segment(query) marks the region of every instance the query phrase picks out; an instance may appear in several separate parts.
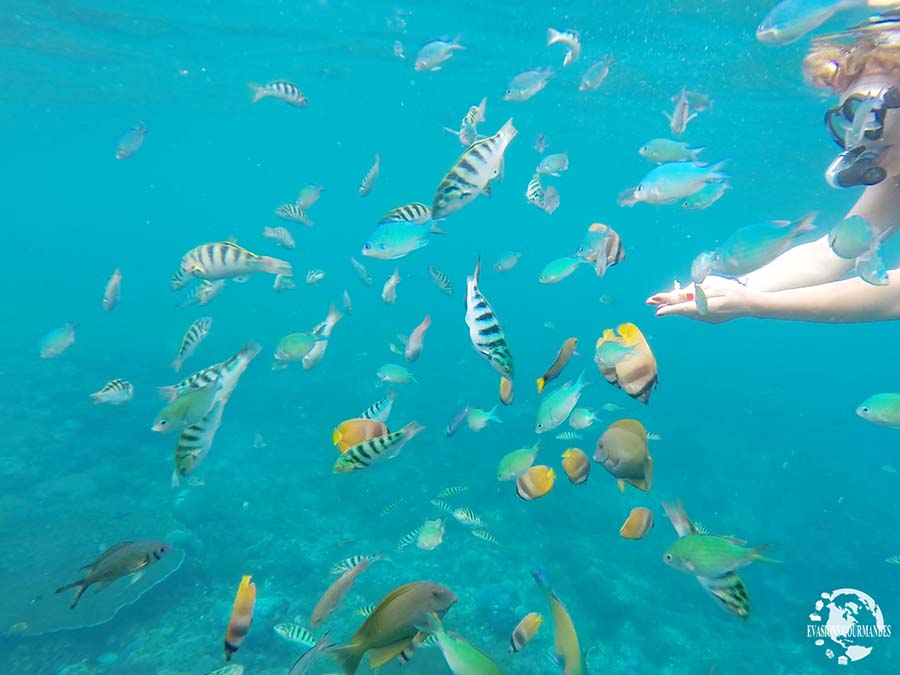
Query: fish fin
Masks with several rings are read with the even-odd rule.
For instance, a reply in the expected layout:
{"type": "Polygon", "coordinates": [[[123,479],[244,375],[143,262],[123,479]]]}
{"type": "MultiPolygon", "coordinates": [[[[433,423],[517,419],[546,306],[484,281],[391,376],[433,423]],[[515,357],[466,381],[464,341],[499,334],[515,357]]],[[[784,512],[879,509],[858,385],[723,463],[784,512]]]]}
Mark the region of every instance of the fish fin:
{"type": "Polygon", "coordinates": [[[459,136],[459,131],[447,127],[443,127],[444,130],[453,134],[457,136],[459,136]]]}
{"type": "Polygon", "coordinates": [[[415,638],[407,638],[393,644],[382,647],[369,649],[368,656],[369,667],[373,670],[380,668],[398,656],[403,652],[408,649],[413,642],[415,638]]]}
{"type": "Polygon", "coordinates": [[[108,586],[109,586],[110,582],[108,581],[101,581],[94,584],[95,592],[95,594],[100,592],[108,586]]]}
{"type": "Polygon", "coordinates": [[[72,588],[78,588],[70,608],[73,610],[88,587],[84,579],[78,581],[64,586],[56,590],[55,593],[59,593],[72,588]]]}
{"type": "Polygon", "coordinates": [[[144,568],[133,573],[130,577],[130,583],[133,584],[137,583],[144,575],[146,570],[144,568]]]}
{"type": "Polygon", "coordinates": [[[764,562],[776,564],[782,563],[782,561],[771,558],[767,556],[763,555],[768,549],[770,545],[761,545],[750,549],[751,559],[755,562],[764,562]]]}
{"type": "Polygon", "coordinates": [[[538,393],[542,392],[546,382],[544,377],[541,377],[536,380],[538,393]]]}
{"type": "Polygon", "coordinates": [[[340,647],[327,652],[336,662],[346,675],[354,675],[358,669],[363,655],[359,650],[357,645],[351,644],[344,647],[340,647]]]}
{"type": "Polygon", "coordinates": [[[625,490],[625,484],[623,480],[618,478],[617,482],[620,492],[624,494],[625,490]]]}
{"type": "Polygon", "coordinates": [[[248,86],[253,93],[253,96],[250,103],[254,103],[263,98],[263,87],[260,85],[252,82],[248,82],[248,86]]]}
{"type": "Polygon", "coordinates": [[[338,427],[334,427],[332,435],[332,441],[333,445],[337,446],[340,442],[342,438],[342,435],[338,427]]]}
{"type": "Polygon", "coordinates": [[[663,112],[664,116],[668,119],[671,124],[672,122],[672,115],[671,115],[667,112],[663,112]]]}
{"type": "Polygon", "coordinates": [[[481,192],[486,196],[490,198],[492,195],[492,189],[489,181],[484,187],[481,192]]]}
{"type": "Polygon", "coordinates": [[[448,233],[441,228],[435,223],[432,221],[431,225],[428,231],[433,234],[438,234],[445,235],[448,233]]]}

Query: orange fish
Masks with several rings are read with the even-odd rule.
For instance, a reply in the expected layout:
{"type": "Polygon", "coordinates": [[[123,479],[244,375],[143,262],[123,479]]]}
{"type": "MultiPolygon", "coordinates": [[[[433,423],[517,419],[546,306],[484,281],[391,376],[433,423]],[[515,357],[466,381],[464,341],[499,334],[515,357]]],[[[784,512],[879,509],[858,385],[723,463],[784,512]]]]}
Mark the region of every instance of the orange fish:
{"type": "Polygon", "coordinates": [[[349,448],[362,442],[388,434],[388,429],[384,423],[373,419],[353,418],[343,422],[333,430],[332,438],[333,444],[338,447],[339,452],[343,453],[349,448]]]}
{"type": "Polygon", "coordinates": [[[512,403],[514,396],[513,384],[511,380],[501,376],[500,383],[500,396],[501,402],[505,405],[509,405],[512,403]]]}
{"type": "Polygon", "coordinates": [[[532,467],[518,478],[516,482],[516,491],[518,496],[525,500],[533,500],[544,496],[550,492],[554,484],[556,476],[554,470],[544,465],[537,465],[532,467]]]}
{"type": "Polygon", "coordinates": [[[226,661],[230,661],[233,655],[239,648],[244,640],[252,622],[257,591],[250,575],[243,576],[236,594],[231,614],[225,635],[224,646],[226,661]]]}
{"type": "Polygon", "coordinates": [[[623,538],[635,540],[642,539],[653,527],[653,514],[650,509],[643,507],[637,507],[632,509],[628,517],[620,529],[620,534],[623,538]]]}
{"type": "Polygon", "coordinates": [[[565,473],[570,482],[576,485],[582,484],[586,482],[589,476],[591,468],[590,461],[586,453],[582,450],[578,448],[569,448],[562,454],[562,465],[565,473]]]}

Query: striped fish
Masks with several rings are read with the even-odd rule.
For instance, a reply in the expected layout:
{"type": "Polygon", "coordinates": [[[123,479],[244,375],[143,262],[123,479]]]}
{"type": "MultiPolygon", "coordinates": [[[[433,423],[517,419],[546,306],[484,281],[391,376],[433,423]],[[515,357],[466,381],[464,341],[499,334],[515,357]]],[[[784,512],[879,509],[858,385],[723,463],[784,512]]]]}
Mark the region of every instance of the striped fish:
{"type": "Polygon", "coordinates": [[[497,545],[499,545],[498,541],[492,534],[485,530],[477,529],[479,530],[472,530],[472,535],[487,542],[497,545]]]}
{"type": "Polygon", "coordinates": [[[584,436],[573,431],[565,431],[556,435],[555,438],[559,440],[571,440],[582,439],[584,436]]]}
{"type": "Polygon", "coordinates": [[[513,379],[514,369],[513,358],[506,341],[504,333],[497,319],[491,306],[478,288],[481,261],[479,256],[473,276],[467,277],[466,322],[469,328],[470,338],[475,349],[485,358],[498,373],[509,380],[513,379]]]}
{"type": "Polygon", "coordinates": [[[357,275],[364,285],[371,286],[373,282],[373,278],[365,266],[354,258],[351,256],[351,262],[357,274],[357,275]]]}
{"type": "Polygon", "coordinates": [[[304,210],[299,205],[291,203],[280,205],[275,211],[275,215],[285,220],[299,223],[309,227],[313,227],[314,223],[306,214],[304,210]]]}
{"type": "Polygon", "coordinates": [[[437,639],[435,634],[427,635],[426,637],[424,633],[419,633],[407,647],[402,650],[397,659],[401,665],[408,663],[412,658],[418,648],[427,648],[437,646],[437,639]]]}
{"type": "Polygon", "coordinates": [[[416,224],[422,225],[431,220],[431,208],[425,204],[418,202],[413,202],[408,204],[395,208],[383,216],[379,223],[380,224],[391,222],[410,222],[416,224]]]}
{"type": "Polygon", "coordinates": [[[478,140],[477,125],[485,121],[486,99],[484,97],[478,106],[471,106],[464,117],[461,122],[459,131],[447,128],[446,130],[457,135],[460,141],[464,146],[468,146],[478,140]]]}
{"type": "Polygon", "coordinates": [[[311,634],[309,630],[295,623],[278,623],[273,628],[276,635],[289,642],[298,644],[309,647],[314,647],[317,643],[315,637],[311,634]]]}
{"type": "Polygon", "coordinates": [[[536,173],[534,175],[528,184],[525,195],[528,202],[534,206],[543,210],[544,209],[545,193],[544,189],[541,183],[540,174],[536,173]]]}
{"type": "Polygon", "coordinates": [[[119,378],[108,381],[99,391],[89,394],[95,404],[109,403],[115,406],[133,399],[134,386],[126,380],[119,378]]]}
{"type": "Polygon", "coordinates": [[[266,98],[271,98],[282,101],[297,107],[306,107],[308,100],[299,88],[291,82],[282,80],[277,80],[264,85],[260,85],[253,83],[248,83],[249,88],[253,91],[253,96],[251,102],[255,103],[260,100],[266,98]]]}
{"type": "Polygon", "coordinates": [[[199,283],[190,289],[184,300],[176,306],[176,309],[183,309],[189,306],[196,304],[203,306],[212,301],[223,289],[225,284],[224,280],[211,281],[203,279],[199,283]]]}
{"type": "Polygon", "coordinates": [[[463,208],[483,192],[490,196],[489,182],[501,175],[501,165],[506,148],[517,132],[510,118],[496,134],[487,138],[477,141],[464,151],[438,186],[432,204],[432,218],[443,218],[463,208]]]}
{"type": "Polygon", "coordinates": [[[187,252],[182,259],[181,268],[196,278],[212,280],[237,277],[258,272],[291,276],[291,263],[271,257],[257,255],[231,242],[216,242],[200,245],[187,252]]]}
{"type": "Polygon", "coordinates": [[[175,385],[160,387],[158,390],[161,398],[171,401],[191,389],[203,388],[218,381],[222,386],[220,398],[230,396],[240,377],[251,360],[259,353],[260,345],[251,341],[244,346],[239,352],[226,360],[203,369],[194,373],[175,385]]]}
{"type": "Polygon", "coordinates": [[[175,450],[175,467],[172,477],[172,487],[178,487],[182,478],[186,477],[196,469],[205,459],[211,447],[216,434],[221,424],[224,402],[221,398],[213,406],[208,415],[198,422],[182,430],[177,440],[175,450]]]}
{"type": "Polygon", "coordinates": [[[414,421],[399,430],[382,436],[367,440],[350,447],[338,457],[333,469],[334,473],[343,474],[362,469],[395,457],[406,443],[422,431],[424,427],[414,421]]]}
{"type": "Polygon", "coordinates": [[[358,416],[365,419],[370,419],[382,422],[386,422],[390,414],[396,396],[395,392],[391,391],[382,399],[372,405],[358,416]]]}
{"type": "Polygon", "coordinates": [[[367,555],[364,554],[360,555],[355,555],[340,561],[330,569],[330,574],[334,575],[343,574],[343,573],[353,569],[363,562],[373,562],[381,560],[384,558],[384,554],[379,554],[367,555]]]}
{"type": "Polygon", "coordinates": [[[194,321],[187,330],[182,339],[177,356],[171,364],[176,373],[179,371],[184,361],[192,355],[201,342],[205,339],[208,334],[212,324],[212,319],[209,317],[203,317],[194,321]]]}
{"type": "Polygon", "coordinates": [[[429,265],[428,271],[435,285],[444,293],[448,295],[453,295],[453,290],[452,283],[447,275],[441,271],[429,265]]]}
{"type": "Polygon", "coordinates": [[[309,269],[305,277],[305,281],[307,285],[313,285],[319,282],[324,279],[326,275],[324,271],[320,269],[309,269]]]}
{"type": "Polygon", "coordinates": [[[173,290],[178,290],[184,287],[192,280],[193,276],[183,268],[179,267],[179,269],[171,276],[170,287],[173,290]]]}
{"type": "Polygon", "coordinates": [[[482,528],[486,525],[475,512],[467,508],[458,508],[453,511],[452,514],[455,519],[462,524],[472,527],[482,528]]]}
{"type": "Polygon", "coordinates": [[[398,542],[397,549],[398,551],[405,548],[418,539],[418,535],[422,528],[419,527],[403,536],[398,542]]]}
{"type": "Polygon", "coordinates": [[[388,515],[397,509],[405,500],[402,497],[392,502],[387,505],[379,512],[379,516],[384,516],[388,515]]]}
{"type": "Polygon", "coordinates": [[[441,510],[447,513],[452,515],[454,508],[449,504],[441,499],[432,499],[430,503],[441,510]]]}
{"type": "Polygon", "coordinates": [[[286,228],[282,227],[270,228],[272,227],[264,227],[263,236],[267,238],[272,239],[281,246],[287,249],[295,249],[295,242],[290,232],[286,228]]]}
{"type": "Polygon", "coordinates": [[[442,490],[437,494],[437,498],[443,498],[460,494],[468,491],[470,489],[465,486],[452,486],[446,488],[442,490]]]}
{"type": "Polygon", "coordinates": [[[379,174],[380,166],[380,157],[376,152],[374,162],[362,181],[359,190],[359,195],[363,197],[367,196],[372,190],[379,174]]]}
{"type": "Polygon", "coordinates": [[[359,607],[354,611],[354,615],[363,617],[367,617],[371,615],[374,611],[376,604],[373,603],[359,607]]]}

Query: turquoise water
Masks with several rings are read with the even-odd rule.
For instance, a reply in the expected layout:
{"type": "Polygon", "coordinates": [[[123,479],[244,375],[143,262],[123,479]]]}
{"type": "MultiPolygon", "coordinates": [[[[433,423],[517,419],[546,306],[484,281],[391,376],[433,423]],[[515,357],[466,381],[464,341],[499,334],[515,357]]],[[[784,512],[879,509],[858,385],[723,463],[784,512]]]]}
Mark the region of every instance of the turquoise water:
{"type": "MultiPolygon", "coordinates": [[[[507,673],[551,674],[552,620],[529,571],[542,562],[574,621],[592,673],[813,674],[838,669],[806,635],[808,616],[822,591],[858,587],[879,601],[887,622],[900,615],[896,570],[884,559],[899,552],[897,494],[895,431],[866,424],[852,412],[868,394],[896,389],[890,325],[828,326],[742,320],[716,326],[653,316],[644,298],[687,277],[693,257],[746,223],[819,211],[822,223],[841,217],[859,193],[829,189],[821,174],[836,152],[820,121],[829,101],[804,86],[800,69],[806,42],[774,49],[756,42],[753,30],[771,3],[682,2],[670,3],[383,3],[165,3],[7,2],[0,10],[0,139],[4,148],[5,326],[0,361],[3,430],[0,515],[7,589],[0,611],[6,669],[12,673],[201,674],[223,665],[222,640],[237,583],[251,573],[259,589],[255,621],[235,660],[251,675],[285,673],[303,649],[278,639],[271,627],[299,615],[302,624],[329,583],[330,565],[353,554],[387,552],[392,560],[365,571],[326,627],[344,644],[362,620],[351,611],[412,580],[445,583],[460,596],[444,622],[489,654],[507,673]],[[568,443],[545,434],[541,458],[561,475],[548,497],[525,503],[494,476],[502,454],[532,444],[537,395],[533,385],[568,336],[579,337],[581,353],[564,375],[588,374],[582,405],[618,404],[577,441],[590,454],[602,430],[615,419],[633,417],[662,438],[650,445],[656,464],[652,491],[622,493],[598,464],[586,486],[570,486],[557,465],[568,443]],[[448,128],[485,95],[489,100],[482,132],[493,133],[511,115],[520,133],[509,146],[503,182],[442,224],[448,234],[398,262],[364,259],[376,282],[363,287],[349,263],[384,212],[410,201],[426,201],[462,149],[448,128]],[[171,488],[173,438],[149,430],[161,405],[154,389],[181,379],[168,367],[191,320],[212,316],[213,328],[180,375],[226,359],[252,338],[263,346],[232,396],[210,455],[195,474],[205,485],[171,488]],[[615,197],[651,167],[636,151],[650,138],[668,135],[669,98],[685,85],[712,94],[716,105],[691,122],[683,139],[704,147],[705,159],[728,158],[734,188],[705,212],[643,205],[619,208],[615,197]],[[663,499],[677,499],[710,530],[773,546],[778,565],[755,564],[742,572],[753,600],[746,623],[718,609],[693,579],[662,564],[662,552],[676,537],[661,508],[663,499]],[[348,476],[332,475],[331,429],[385,395],[374,374],[383,363],[400,363],[387,346],[429,314],[433,320],[421,359],[410,365],[420,384],[400,385],[390,428],[415,420],[428,428],[391,461],[348,476]],[[267,274],[227,287],[208,307],[179,310],[168,280],[190,247],[232,237],[251,250],[291,260],[299,288],[276,295],[267,274]],[[488,409],[497,403],[497,376],[471,348],[464,319],[465,280],[480,253],[486,263],[480,286],[501,319],[516,361],[516,401],[497,412],[503,423],[445,438],[444,427],[465,403],[488,409]],[[630,321],[642,328],[659,362],[660,386],[645,407],[603,381],[591,360],[591,347],[604,329],[630,321]],[[178,548],[146,579],[87,593],[75,610],[53,593],[106,547],[123,540],[167,538],[178,548]],[[585,269],[555,286],[536,282],[545,262],[573,251],[592,222],[608,223],[620,233],[628,257],[601,280],[585,269]],[[347,289],[354,311],[336,326],[324,360],[313,370],[271,371],[272,352],[283,334],[313,328],[347,289]],[[450,484],[470,489],[447,500],[480,513],[501,545],[479,541],[451,518],[439,549],[395,551],[398,539],[438,513],[428,501],[450,484]],[[570,170],[555,180],[562,206],[550,217],[524,202],[524,190],[539,157],[532,147],[538,132],[570,157],[570,170]],[[298,248],[286,252],[261,236],[262,227],[284,225],[272,213],[309,182],[328,188],[310,212],[316,227],[291,226],[298,248]],[[464,46],[439,72],[416,73],[411,64],[422,42],[458,33],[464,46]],[[521,71],[551,65],[558,71],[545,90],[522,104],[501,101],[508,80],[521,71]],[[267,99],[251,106],[246,82],[295,81],[310,100],[304,110],[267,99]],[[79,322],[76,343],[58,359],[38,359],[39,338],[68,321],[79,322]],[[532,644],[515,656],[506,653],[509,635],[521,615],[541,611],[546,622],[532,644]],[[652,507],[657,525],[644,541],[624,541],[617,531],[632,506],[652,507]],[[116,376],[135,384],[135,399],[122,406],[93,406],[88,395],[116,376]],[[564,47],[544,45],[547,26],[580,30],[582,59],[563,71],[564,47]],[[605,53],[615,58],[609,77],[597,92],[577,91],[582,70],[605,53]],[[141,119],[148,129],[142,148],[126,162],[113,159],[118,138],[141,119]],[[116,265],[123,273],[121,304],[108,314],[100,307],[104,286],[116,265]],[[402,279],[394,306],[381,302],[379,288],[397,265],[402,279]],[[501,275],[488,266],[506,249],[523,251],[519,266],[501,275]],[[377,151],[382,173],[368,198],[356,192],[377,151]],[[455,296],[441,295],[427,275],[429,263],[451,276],[455,296]],[[302,283],[311,267],[327,272],[319,285],[302,283]],[[405,45],[405,62],[392,55],[395,39],[405,45]],[[402,497],[403,505],[384,517],[380,510],[402,497]]],[[[871,657],[851,666],[858,673],[893,673],[900,658],[897,640],[879,640],[871,657]]],[[[423,650],[403,669],[409,673],[449,673],[436,649],[423,650]]]]}

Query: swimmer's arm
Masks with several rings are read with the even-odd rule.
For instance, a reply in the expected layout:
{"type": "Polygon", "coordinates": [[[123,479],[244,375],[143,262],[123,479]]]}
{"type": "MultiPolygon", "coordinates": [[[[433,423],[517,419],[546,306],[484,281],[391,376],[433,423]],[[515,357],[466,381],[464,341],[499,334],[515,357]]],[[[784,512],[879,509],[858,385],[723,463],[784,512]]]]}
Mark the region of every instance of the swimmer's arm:
{"type": "Polygon", "coordinates": [[[889,274],[889,286],[873,286],[858,278],[854,278],[810,287],[790,289],[776,292],[751,292],[748,300],[747,315],[751,317],[826,323],[858,323],[900,319],[900,270],[891,270],[889,274]]]}

